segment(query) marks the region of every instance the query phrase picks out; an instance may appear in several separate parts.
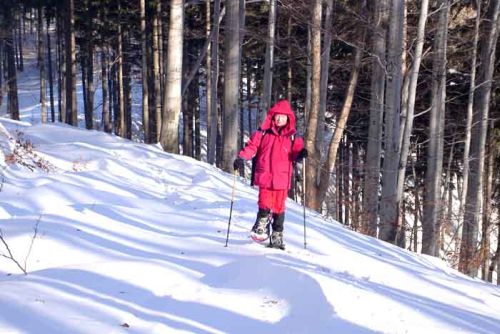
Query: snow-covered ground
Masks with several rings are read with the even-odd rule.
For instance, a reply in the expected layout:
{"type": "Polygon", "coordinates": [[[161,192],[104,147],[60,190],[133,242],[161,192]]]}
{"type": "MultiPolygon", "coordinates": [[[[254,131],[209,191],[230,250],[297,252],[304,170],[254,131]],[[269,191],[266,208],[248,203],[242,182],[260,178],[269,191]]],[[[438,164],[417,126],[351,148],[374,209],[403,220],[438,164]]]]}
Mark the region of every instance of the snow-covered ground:
{"type": "MultiPolygon", "coordinates": [[[[12,260],[0,256],[0,333],[336,333],[500,333],[500,288],[463,276],[437,259],[414,254],[372,238],[349,231],[337,223],[326,221],[312,212],[307,213],[307,249],[303,248],[302,207],[290,201],[288,205],[285,239],[287,251],[274,250],[252,242],[247,235],[254,219],[257,193],[242,180],[237,182],[229,246],[224,248],[233,181],[233,176],[190,158],[166,153],[156,146],[135,143],[96,131],[81,130],[65,125],[32,125],[1,118],[12,139],[0,134],[0,143],[7,156],[13,151],[15,137],[21,133],[24,141],[32,141],[35,154],[21,153],[26,157],[15,164],[3,164],[3,181],[0,196],[0,230],[14,257],[29,273],[25,276],[12,260]],[[33,171],[21,164],[36,166],[35,162],[49,168],[48,172],[38,168],[33,171]]],[[[0,253],[8,256],[7,250],[2,243],[0,253]]]]}
{"type": "MultiPolygon", "coordinates": [[[[286,251],[270,249],[250,241],[248,234],[255,218],[257,192],[243,180],[237,179],[229,245],[225,245],[234,176],[191,158],[164,153],[158,146],[136,143],[97,131],[82,130],[62,124],[39,125],[38,79],[32,53],[24,72],[18,74],[22,123],[0,116],[0,231],[5,244],[0,241],[0,333],[146,333],[260,333],[500,333],[500,288],[462,275],[438,259],[415,254],[348,230],[338,223],[326,220],[307,210],[307,249],[304,249],[302,207],[289,201],[285,226],[286,251]]],[[[0,108],[0,115],[6,116],[5,102],[0,108]]],[[[134,94],[134,109],[138,109],[138,97],[134,94]]],[[[80,90],[78,104],[82,107],[80,90]]]]}

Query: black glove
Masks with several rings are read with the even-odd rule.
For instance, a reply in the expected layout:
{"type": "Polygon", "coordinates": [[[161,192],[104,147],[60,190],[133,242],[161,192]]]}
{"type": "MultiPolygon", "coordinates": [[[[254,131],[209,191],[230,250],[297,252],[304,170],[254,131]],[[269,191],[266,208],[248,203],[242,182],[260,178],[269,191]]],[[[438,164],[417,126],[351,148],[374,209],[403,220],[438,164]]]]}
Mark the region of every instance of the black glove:
{"type": "Polygon", "coordinates": [[[243,159],[238,157],[238,158],[235,159],[233,163],[234,170],[238,170],[244,166],[244,161],[243,159]]]}
{"type": "Polygon", "coordinates": [[[308,152],[304,147],[298,154],[296,160],[297,161],[303,160],[304,159],[308,157],[308,152]]]}

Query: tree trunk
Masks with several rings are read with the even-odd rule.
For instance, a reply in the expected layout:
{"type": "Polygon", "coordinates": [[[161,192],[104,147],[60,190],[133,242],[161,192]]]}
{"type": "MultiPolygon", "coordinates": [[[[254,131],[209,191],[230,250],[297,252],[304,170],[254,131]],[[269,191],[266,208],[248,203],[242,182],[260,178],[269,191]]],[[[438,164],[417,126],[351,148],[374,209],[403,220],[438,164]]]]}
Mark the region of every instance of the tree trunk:
{"type": "Polygon", "coordinates": [[[7,71],[8,99],[9,102],[8,107],[8,111],[11,116],[12,120],[20,120],[19,109],[18,93],[17,88],[17,79],[15,59],[14,50],[14,42],[15,44],[13,29],[14,31],[14,27],[12,27],[10,32],[8,32],[5,41],[5,48],[7,60],[7,71]]]}
{"type": "Polygon", "coordinates": [[[240,11],[240,1],[232,1],[226,4],[227,8],[225,44],[224,93],[223,128],[223,156],[222,169],[227,172],[231,172],[233,168],[233,161],[236,156],[238,147],[238,132],[239,102],[240,72],[240,11]]]}
{"type": "Polygon", "coordinates": [[[200,103],[200,99],[199,86],[200,88],[199,72],[196,76],[194,84],[190,88],[192,98],[190,99],[193,103],[194,123],[194,158],[201,161],[201,134],[200,103]]]}
{"type": "Polygon", "coordinates": [[[311,23],[311,104],[309,113],[305,138],[305,147],[309,153],[310,157],[306,166],[306,189],[305,193],[306,199],[306,206],[314,209],[320,211],[320,203],[317,202],[317,178],[320,159],[320,153],[316,146],[316,135],[318,127],[323,125],[319,119],[321,75],[321,32],[322,10],[322,0],[315,0],[313,4],[311,23]]]}
{"type": "Polygon", "coordinates": [[[367,152],[366,153],[365,176],[363,203],[363,218],[365,225],[363,229],[366,234],[373,236],[377,236],[377,228],[379,195],[380,162],[381,150],[382,120],[384,108],[385,75],[386,63],[385,57],[386,49],[386,34],[389,8],[386,0],[379,0],[375,6],[375,11],[373,20],[374,24],[372,52],[373,53],[372,66],[370,109],[367,152]]]}
{"type": "MultiPolygon", "coordinates": [[[[321,58],[321,69],[320,92],[320,102],[318,118],[319,124],[316,135],[316,146],[320,152],[320,156],[323,156],[324,152],[324,145],[325,129],[324,125],[327,102],[328,81],[330,62],[332,31],[332,22],[333,0],[327,0],[326,3],[325,18],[323,38],[323,48],[321,58]]],[[[329,183],[329,178],[326,182],[329,183]]]]}
{"type": "Polygon", "coordinates": [[[94,104],[94,93],[95,95],[94,78],[93,74],[94,72],[94,43],[92,33],[93,28],[94,12],[95,10],[93,4],[89,0],[89,10],[88,14],[89,18],[89,29],[86,42],[85,40],[86,54],[86,78],[85,80],[87,85],[86,88],[87,91],[86,96],[85,119],[86,129],[93,129],[94,117],[93,118],[94,104]]]}
{"type": "Polygon", "coordinates": [[[460,253],[459,268],[460,271],[471,276],[475,276],[477,272],[476,249],[477,238],[480,213],[480,201],[483,184],[482,180],[483,176],[485,153],[485,147],[493,73],[495,61],[495,53],[498,36],[498,20],[500,0],[491,0],[490,7],[487,15],[488,19],[484,23],[484,30],[481,41],[480,66],[478,72],[477,98],[474,99],[474,110],[471,134],[470,167],[470,174],[467,187],[467,192],[463,227],[462,232],[462,241],[460,253]]]}
{"type": "Polygon", "coordinates": [[[5,61],[4,42],[5,41],[0,41],[0,107],[2,106],[4,95],[4,80],[5,65],[4,67],[5,61]]]}
{"type": "Polygon", "coordinates": [[[17,21],[17,25],[19,33],[17,35],[17,42],[19,55],[18,60],[19,68],[18,66],[19,71],[24,71],[24,64],[23,45],[23,31],[21,27],[21,23],[22,21],[20,17],[17,21]]]}
{"type": "MultiPolygon", "coordinates": [[[[217,111],[218,81],[219,68],[218,53],[219,26],[220,4],[220,0],[214,0],[213,20],[212,18],[213,26],[212,31],[207,30],[207,34],[211,36],[210,57],[207,57],[207,83],[210,82],[210,90],[207,89],[207,128],[208,126],[207,137],[208,142],[207,151],[207,160],[209,164],[215,164],[216,153],[218,113],[217,111]]],[[[207,22],[209,19],[209,15],[208,11],[210,6],[210,1],[207,0],[207,22]]],[[[210,23],[207,23],[207,27],[209,27],[210,23]]]]}
{"type": "Polygon", "coordinates": [[[270,0],[269,3],[268,29],[268,33],[267,37],[264,70],[263,96],[261,101],[261,105],[260,122],[261,122],[265,119],[267,111],[268,111],[271,105],[271,97],[273,80],[274,66],[274,49],[275,41],[276,19],[276,0],[270,0]]]}
{"type": "Polygon", "coordinates": [[[160,141],[162,146],[165,151],[173,153],[179,153],[179,121],[182,105],[182,71],[183,49],[184,4],[184,0],[172,0],[170,4],[170,19],[168,37],[168,43],[169,43],[167,60],[166,73],[167,77],[165,87],[165,92],[162,113],[162,123],[160,141]]]}
{"type": "Polygon", "coordinates": [[[309,25],[307,30],[308,34],[307,36],[306,69],[306,95],[304,103],[304,114],[303,121],[302,125],[303,133],[306,133],[306,129],[308,124],[310,111],[311,111],[312,88],[311,84],[312,74],[312,63],[311,59],[312,51],[312,43],[311,26],[309,25]]]}
{"type": "Polygon", "coordinates": [[[66,66],[66,79],[66,118],[65,122],[74,126],[78,126],[78,122],[76,92],[76,78],[77,74],[76,69],[76,54],[75,31],[74,24],[75,26],[75,5],[74,0],[68,0],[67,5],[65,30],[66,66]]]}
{"type": "Polygon", "coordinates": [[[148,46],[146,26],[145,0],[140,0],[140,20],[141,42],[141,47],[142,57],[141,68],[142,90],[142,118],[144,137],[144,143],[152,143],[150,132],[149,119],[149,106],[148,65],[148,46]]]}
{"type": "Polygon", "coordinates": [[[37,15],[37,25],[38,47],[38,51],[37,51],[39,67],[40,90],[40,94],[41,118],[41,122],[46,124],[47,120],[47,116],[46,93],[46,80],[45,59],[44,55],[45,51],[44,35],[43,20],[43,9],[41,5],[39,5],[37,15]]]}
{"type": "Polygon", "coordinates": [[[53,76],[52,54],[51,45],[51,36],[49,32],[50,24],[50,18],[48,15],[46,21],[46,26],[47,30],[46,31],[47,45],[48,67],[49,90],[50,99],[51,113],[51,121],[55,123],[55,108],[54,99],[53,76]]]}
{"type": "Polygon", "coordinates": [[[487,157],[486,161],[484,183],[485,181],[483,204],[483,214],[481,240],[481,244],[480,248],[481,252],[480,256],[481,264],[481,277],[484,281],[488,279],[488,273],[490,257],[490,236],[491,230],[492,204],[493,168],[495,155],[494,148],[494,121],[492,120],[489,127],[489,134],[487,146],[487,157]]]}
{"type": "Polygon", "coordinates": [[[478,43],[480,31],[481,13],[481,0],[476,0],[476,17],[472,52],[472,56],[469,90],[468,94],[467,113],[465,135],[464,143],[462,177],[463,182],[462,190],[460,194],[460,208],[459,212],[460,216],[460,222],[463,223],[464,206],[466,197],[469,174],[469,158],[473,112],[473,108],[476,76],[477,52],[478,43]]]}
{"type": "MultiPolygon", "coordinates": [[[[160,67],[159,36],[161,32],[160,16],[160,12],[159,8],[161,4],[159,0],[154,0],[153,27],[152,47],[153,63],[153,81],[154,101],[153,108],[154,122],[155,126],[151,134],[154,141],[158,142],[160,139],[162,123],[161,86],[160,67]]],[[[169,46],[168,50],[169,54],[175,50],[170,50],[170,36],[169,38],[169,46]]],[[[169,70],[167,68],[167,74],[170,74],[169,70]]],[[[165,116],[165,111],[163,111],[163,116],[165,116]]],[[[182,47],[180,52],[182,56],[182,47]]],[[[182,71],[181,67],[178,71],[182,71]]],[[[179,113],[181,107],[179,105],[179,113]]],[[[171,6],[174,6],[173,2],[171,6]]],[[[178,132],[178,129],[174,130],[178,132]]],[[[182,64],[181,60],[180,64],[182,64]]],[[[182,39],[182,32],[181,37],[182,39]]]]}
{"type": "Polygon", "coordinates": [[[379,238],[385,241],[397,244],[404,247],[404,237],[397,240],[397,232],[402,230],[398,224],[399,205],[397,197],[397,190],[398,168],[400,158],[399,153],[400,127],[401,98],[402,78],[402,62],[404,2],[399,0],[392,0],[389,33],[389,38],[387,42],[387,66],[385,100],[384,150],[382,181],[382,188],[380,206],[380,217],[379,238]]]}
{"type": "Polygon", "coordinates": [[[130,37],[131,33],[129,29],[125,24],[122,44],[123,42],[123,80],[124,102],[125,127],[124,134],[125,138],[132,139],[132,101],[131,72],[131,67],[132,61],[131,57],[132,53],[130,37]]]}
{"type": "Polygon", "coordinates": [[[444,123],[445,104],[446,94],[446,62],[447,32],[449,12],[449,0],[440,0],[438,4],[440,6],[439,13],[437,30],[433,48],[434,48],[432,89],[429,131],[429,139],[427,151],[427,161],[424,202],[422,229],[422,253],[438,257],[439,253],[438,242],[440,230],[440,222],[442,206],[441,200],[441,196],[443,157],[444,123]]]}
{"type": "Polygon", "coordinates": [[[123,77],[124,65],[123,42],[124,36],[122,24],[122,13],[121,0],[118,0],[118,17],[117,32],[115,48],[116,52],[116,61],[115,65],[116,71],[116,90],[118,107],[117,114],[118,118],[115,118],[117,135],[124,138],[126,137],[125,110],[125,106],[124,83],[123,77]]]}
{"type": "Polygon", "coordinates": [[[419,70],[422,58],[422,54],[425,37],[425,29],[427,18],[429,0],[422,0],[421,4],[420,13],[418,24],[416,44],[413,59],[413,63],[410,70],[409,79],[408,99],[407,106],[406,116],[402,133],[403,133],[400,154],[400,159],[397,186],[397,203],[401,204],[403,200],[403,195],[405,180],[407,161],[410,150],[411,136],[413,129],[414,114],[419,70]]]}
{"type": "Polygon", "coordinates": [[[102,47],[101,60],[101,74],[102,86],[101,84],[102,92],[102,116],[103,130],[108,133],[112,133],[112,127],[110,113],[110,100],[108,94],[108,87],[109,83],[108,76],[109,76],[108,72],[109,64],[108,59],[109,55],[108,54],[108,50],[107,46],[103,45],[102,47]]]}
{"type": "Polygon", "coordinates": [[[288,19],[287,28],[287,42],[288,40],[287,47],[287,99],[291,106],[292,102],[292,88],[293,90],[292,81],[292,45],[291,41],[292,27],[292,18],[291,15],[288,19]]]}
{"type": "Polygon", "coordinates": [[[64,10],[57,10],[57,41],[58,53],[58,69],[59,67],[58,76],[58,96],[59,122],[66,122],[66,73],[65,40],[63,36],[65,21],[63,17],[64,15],[64,10]]]}

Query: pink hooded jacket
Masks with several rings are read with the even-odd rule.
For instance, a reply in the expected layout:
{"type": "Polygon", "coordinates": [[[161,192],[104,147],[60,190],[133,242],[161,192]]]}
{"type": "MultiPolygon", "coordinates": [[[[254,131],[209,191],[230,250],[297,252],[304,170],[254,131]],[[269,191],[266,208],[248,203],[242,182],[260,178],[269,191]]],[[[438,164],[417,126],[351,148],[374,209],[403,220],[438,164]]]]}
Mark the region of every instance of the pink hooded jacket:
{"type": "Polygon", "coordinates": [[[262,188],[278,190],[290,189],[291,185],[292,167],[292,163],[297,157],[299,153],[304,147],[304,143],[302,138],[296,137],[293,142],[293,148],[291,136],[296,134],[295,124],[296,122],[295,116],[287,100],[281,100],[271,107],[266,118],[261,125],[260,130],[253,133],[246,145],[239,153],[238,157],[248,160],[257,155],[254,179],[254,184],[262,188]],[[274,117],[277,114],[283,114],[288,116],[288,123],[279,131],[275,124],[274,117]]]}

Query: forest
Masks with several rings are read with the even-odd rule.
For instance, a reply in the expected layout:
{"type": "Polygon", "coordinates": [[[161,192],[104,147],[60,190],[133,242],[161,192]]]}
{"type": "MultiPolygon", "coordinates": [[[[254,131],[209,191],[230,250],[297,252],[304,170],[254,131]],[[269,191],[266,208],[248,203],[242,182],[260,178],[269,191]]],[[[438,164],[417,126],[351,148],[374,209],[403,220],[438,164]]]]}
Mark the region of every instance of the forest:
{"type": "MultiPolygon", "coordinates": [[[[303,136],[308,154],[303,176],[299,165],[290,196],[311,209],[342,223],[345,227],[419,253],[439,257],[467,275],[493,282],[500,267],[500,135],[498,128],[500,97],[500,56],[497,47],[499,26],[500,0],[277,0],[3,0],[0,9],[0,104],[8,112],[0,116],[20,120],[18,77],[25,69],[27,45],[35,44],[41,122],[59,122],[100,131],[136,141],[160,145],[167,152],[189,156],[233,173],[233,161],[250,134],[257,130],[271,104],[287,98],[297,115],[299,136],[303,136]]],[[[249,178],[249,164],[238,175],[249,178]]]]}

